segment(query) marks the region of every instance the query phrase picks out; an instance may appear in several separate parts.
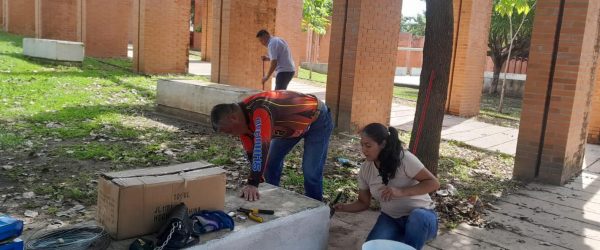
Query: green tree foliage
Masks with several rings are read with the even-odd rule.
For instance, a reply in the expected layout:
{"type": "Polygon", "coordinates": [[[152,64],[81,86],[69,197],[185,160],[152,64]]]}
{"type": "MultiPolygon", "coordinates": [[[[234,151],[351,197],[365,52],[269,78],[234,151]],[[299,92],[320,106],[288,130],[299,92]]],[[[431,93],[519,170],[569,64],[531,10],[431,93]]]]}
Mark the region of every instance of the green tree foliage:
{"type": "MultiPolygon", "coordinates": [[[[331,21],[330,19],[333,9],[333,0],[304,0],[303,5],[303,10],[302,31],[307,32],[309,44],[309,51],[308,59],[311,64],[315,59],[314,54],[318,54],[314,50],[315,39],[318,44],[319,37],[325,35],[329,26],[331,21]]],[[[312,66],[310,66],[309,79],[312,79],[312,66]]]]}
{"type": "MultiPolygon", "coordinates": [[[[529,52],[530,42],[535,12],[535,8],[536,0],[494,0],[494,9],[492,16],[488,41],[489,53],[494,64],[494,76],[490,90],[490,94],[497,93],[497,86],[502,65],[510,58],[521,57],[527,57],[529,52]]],[[[502,102],[506,77],[505,73],[501,91],[501,100],[497,111],[502,112],[502,102]]],[[[504,69],[506,74],[508,67],[508,63],[504,69]]]]}
{"type": "Polygon", "coordinates": [[[324,35],[327,29],[330,24],[330,18],[332,14],[333,6],[333,0],[305,0],[303,3],[303,14],[302,27],[303,31],[309,31],[314,32],[320,35],[324,35]]]}
{"type": "Polygon", "coordinates": [[[419,36],[424,36],[425,34],[425,30],[426,20],[425,15],[421,14],[419,14],[415,17],[402,17],[401,26],[401,31],[411,33],[412,35],[419,36]]]}

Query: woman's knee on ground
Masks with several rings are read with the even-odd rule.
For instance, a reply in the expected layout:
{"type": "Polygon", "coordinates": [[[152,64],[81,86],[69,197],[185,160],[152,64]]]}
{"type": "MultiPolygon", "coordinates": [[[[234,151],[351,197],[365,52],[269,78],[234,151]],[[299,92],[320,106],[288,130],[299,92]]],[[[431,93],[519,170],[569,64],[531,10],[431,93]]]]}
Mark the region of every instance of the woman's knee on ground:
{"type": "Polygon", "coordinates": [[[420,225],[425,229],[427,229],[432,228],[433,224],[437,224],[437,217],[434,212],[426,209],[418,208],[419,209],[414,209],[409,215],[407,221],[408,224],[411,224],[411,226],[416,226],[420,225]]]}

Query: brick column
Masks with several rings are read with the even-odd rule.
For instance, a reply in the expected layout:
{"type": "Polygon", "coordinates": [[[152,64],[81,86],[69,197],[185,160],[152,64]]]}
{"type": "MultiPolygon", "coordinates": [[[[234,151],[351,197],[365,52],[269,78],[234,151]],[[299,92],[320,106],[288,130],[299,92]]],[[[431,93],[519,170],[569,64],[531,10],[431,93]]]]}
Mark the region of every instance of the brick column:
{"type": "Polygon", "coordinates": [[[40,1],[39,9],[41,10],[40,17],[41,15],[40,26],[41,24],[40,35],[41,38],[50,39],[74,41],[81,41],[81,24],[82,0],[54,0],[50,1],[40,1]]]}
{"type": "Polygon", "coordinates": [[[6,11],[7,16],[6,20],[7,30],[10,33],[26,36],[33,37],[35,36],[35,0],[7,0],[6,6],[6,11]]]}
{"type": "Polygon", "coordinates": [[[134,12],[139,14],[133,18],[137,21],[135,30],[137,34],[134,37],[134,56],[133,60],[134,70],[140,72],[156,74],[165,73],[187,73],[188,68],[189,38],[189,28],[191,0],[139,0],[134,3],[134,12]]]}
{"type": "Polygon", "coordinates": [[[479,113],[481,96],[483,85],[483,78],[485,67],[488,48],[487,44],[492,10],[492,0],[453,0],[454,16],[454,38],[453,61],[451,65],[450,77],[446,107],[446,112],[455,115],[468,117],[475,116],[479,113]]]}
{"type": "MultiPolygon", "coordinates": [[[[257,89],[261,89],[262,67],[261,56],[266,54],[266,48],[260,44],[256,37],[256,33],[261,29],[266,29],[272,33],[275,29],[276,0],[213,0],[213,12],[214,20],[213,33],[213,42],[211,60],[212,69],[211,76],[211,81],[226,84],[257,89]]],[[[268,64],[266,61],[265,66],[265,71],[267,71],[268,64]]]]}
{"type": "Polygon", "coordinates": [[[85,52],[86,56],[106,58],[115,57],[127,57],[128,33],[128,29],[131,16],[132,4],[132,0],[82,0],[83,17],[82,26],[83,26],[82,37],[85,44],[85,52]]]}
{"type": "Polygon", "coordinates": [[[593,87],[595,83],[599,41],[598,27],[600,8],[600,0],[580,1],[538,1],[532,37],[527,81],[525,86],[521,119],[515,164],[513,175],[516,179],[527,180],[535,179],[552,184],[563,184],[574,175],[581,171],[585,150],[590,105],[592,101],[593,87]],[[560,8],[560,3],[565,3],[564,8],[560,8]]]}
{"type": "Polygon", "coordinates": [[[202,26],[201,25],[203,12],[205,12],[206,7],[206,3],[204,3],[208,0],[195,0],[194,18],[193,23],[194,27],[193,38],[193,44],[190,45],[191,48],[195,50],[199,50],[201,49],[202,39],[201,41],[202,32],[196,32],[197,28],[202,26]]]}
{"type": "Polygon", "coordinates": [[[6,0],[0,0],[0,30],[5,31],[6,29],[5,24],[5,20],[6,14],[5,15],[6,6],[5,8],[6,0]]]}
{"type": "Polygon", "coordinates": [[[301,27],[303,4],[303,0],[277,0],[277,7],[275,29],[275,35],[283,38],[287,42],[292,54],[296,69],[296,74],[298,73],[298,69],[300,65],[300,56],[304,51],[302,40],[305,35],[302,31],[301,27]]]}
{"type": "Polygon", "coordinates": [[[213,25],[214,20],[213,15],[213,2],[216,0],[200,0],[199,2],[203,3],[201,11],[201,20],[200,22],[202,26],[200,51],[202,55],[202,61],[210,61],[213,48],[212,49],[213,41],[213,34],[214,30],[213,25]]]}
{"type": "Polygon", "coordinates": [[[588,143],[600,144],[600,83],[597,82],[600,81],[600,68],[597,68],[596,80],[595,89],[592,99],[592,104],[590,112],[590,120],[588,124],[588,143]]]}
{"type": "Polygon", "coordinates": [[[327,85],[326,100],[332,111],[338,128],[347,131],[355,130],[371,122],[389,123],[391,109],[392,95],[401,14],[402,0],[334,0],[334,10],[332,22],[327,85]]]}
{"type": "Polygon", "coordinates": [[[35,0],[34,3],[34,9],[35,7],[34,14],[35,12],[34,18],[35,34],[35,38],[41,38],[42,28],[42,17],[41,12],[42,14],[41,7],[42,5],[41,0],[35,0]]]}

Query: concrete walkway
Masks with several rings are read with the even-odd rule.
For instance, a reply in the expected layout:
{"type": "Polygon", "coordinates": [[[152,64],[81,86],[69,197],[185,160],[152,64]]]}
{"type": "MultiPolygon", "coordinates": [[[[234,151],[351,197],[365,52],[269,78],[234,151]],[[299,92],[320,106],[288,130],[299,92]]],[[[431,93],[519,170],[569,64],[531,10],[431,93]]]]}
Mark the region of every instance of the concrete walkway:
{"type": "MultiPolygon", "coordinates": [[[[516,193],[504,197],[495,204],[496,208],[487,212],[486,219],[491,222],[492,227],[488,228],[473,227],[463,223],[453,230],[440,233],[437,238],[426,245],[425,249],[600,249],[600,146],[587,144],[582,174],[561,187],[531,183],[516,193]]],[[[454,116],[446,115],[443,124],[442,138],[446,140],[456,140],[483,149],[515,155],[518,130],[489,124],[454,116]]],[[[360,249],[363,242],[376,220],[379,213],[374,211],[366,211],[358,214],[336,213],[331,221],[329,243],[329,249],[341,250],[352,249],[360,249]]],[[[401,130],[411,131],[416,108],[394,103],[392,107],[391,124],[401,130]]],[[[307,84],[301,80],[294,79],[287,89],[314,94],[321,99],[325,100],[325,88],[307,84]]],[[[190,71],[203,68],[205,72],[210,72],[210,64],[194,65],[190,63],[190,71]]],[[[196,74],[201,74],[199,69],[196,74]]]]}

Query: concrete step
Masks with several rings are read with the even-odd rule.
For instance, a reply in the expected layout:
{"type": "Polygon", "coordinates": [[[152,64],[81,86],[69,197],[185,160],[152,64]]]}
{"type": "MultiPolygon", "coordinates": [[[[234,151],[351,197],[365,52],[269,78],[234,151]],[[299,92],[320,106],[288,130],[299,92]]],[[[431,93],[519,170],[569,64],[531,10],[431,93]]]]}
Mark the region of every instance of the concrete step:
{"type": "Polygon", "coordinates": [[[534,183],[527,185],[526,189],[533,190],[533,191],[537,190],[542,191],[573,198],[585,201],[592,202],[596,203],[600,205],[600,192],[592,193],[594,192],[588,192],[581,190],[567,188],[560,186],[552,186],[534,183]]]}
{"type": "Polygon", "coordinates": [[[526,190],[522,190],[516,193],[525,196],[542,200],[569,207],[576,209],[583,210],[587,212],[591,212],[600,214],[600,207],[598,204],[581,200],[566,196],[545,192],[541,192],[526,190]]]}
{"type": "Polygon", "coordinates": [[[158,80],[157,87],[157,96],[156,100],[158,107],[158,111],[182,119],[210,125],[210,111],[216,105],[222,103],[233,103],[241,101],[246,97],[259,92],[260,91],[244,88],[195,80],[158,80]]]}
{"type": "Polygon", "coordinates": [[[567,218],[560,215],[552,214],[515,205],[509,203],[499,202],[498,206],[500,210],[491,212],[492,215],[499,214],[510,217],[515,221],[525,221],[531,224],[540,226],[558,233],[557,241],[564,241],[568,244],[572,243],[568,241],[577,241],[582,237],[589,238],[591,242],[600,243],[600,226],[587,224],[583,228],[581,222],[579,221],[567,218]]]}
{"type": "Polygon", "coordinates": [[[432,249],[457,250],[465,250],[496,249],[506,249],[498,245],[494,245],[484,241],[466,236],[459,233],[450,231],[437,236],[437,237],[426,245],[432,249]]]}
{"type": "Polygon", "coordinates": [[[554,215],[559,215],[572,220],[580,222],[582,227],[586,227],[590,225],[597,227],[600,227],[600,213],[596,213],[583,210],[562,205],[547,201],[525,196],[515,194],[505,198],[501,201],[503,202],[531,209],[535,211],[544,212],[554,215]]]}
{"type": "Polygon", "coordinates": [[[23,54],[27,56],[62,61],[67,61],[82,62],[84,58],[84,49],[85,47],[83,43],[79,42],[46,39],[28,38],[23,38],[23,54]]]}
{"type": "Polygon", "coordinates": [[[470,226],[463,223],[456,228],[453,232],[472,238],[480,240],[492,245],[499,246],[509,249],[545,250],[550,249],[569,249],[556,245],[542,245],[540,240],[527,237],[525,237],[516,233],[502,229],[488,229],[470,226]]]}

